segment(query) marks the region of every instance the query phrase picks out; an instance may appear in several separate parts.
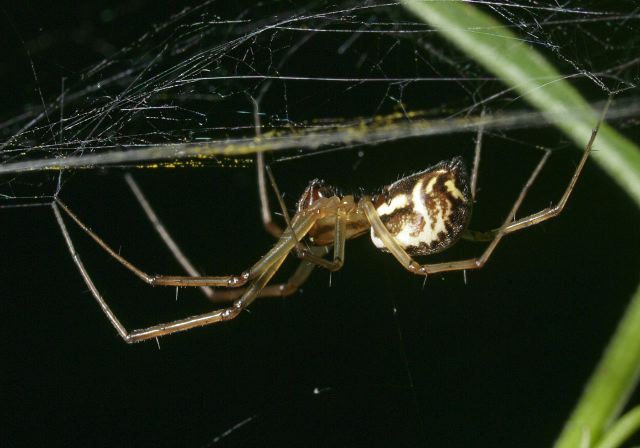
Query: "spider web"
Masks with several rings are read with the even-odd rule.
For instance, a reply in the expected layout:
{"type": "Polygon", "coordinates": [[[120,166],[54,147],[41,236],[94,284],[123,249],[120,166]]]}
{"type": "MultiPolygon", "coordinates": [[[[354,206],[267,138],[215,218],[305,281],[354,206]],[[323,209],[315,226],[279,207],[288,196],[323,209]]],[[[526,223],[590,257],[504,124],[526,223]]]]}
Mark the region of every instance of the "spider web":
{"type": "MultiPolygon", "coordinates": [[[[538,146],[554,149],[574,147],[555,131],[538,133],[551,125],[497,79],[446,42],[432,29],[392,2],[188,2],[110,1],[79,7],[75,2],[37,11],[2,9],[9,64],[2,64],[0,130],[0,207],[46,202],[56,193],[78,196],[103,184],[111,195],[116,188],[96,175],[108,167],[159,171],[183,171],[188,183],[192,172],[213,172],[229,197],[247,179],[254,182],[254,151],[265,151],[289,203],[311,177],[329,177],[350,189],[377,187],[403,173],[450,156],[460,148],[469,158],[480,114],[486,113],[485,130],[495,145],[510,148],[501,155],[487,156],[490,174],[499,166],[513,172],[515,190],[528,171],[538,146]],[[256,140],[252,98],[259,102],[262,133],[269,144],[256,140]]],[[[392,374],[376,385],[377,376],[355,370],[346,372],[351,390],[337,386],[338,371],[348,364],[347,354],[338,352],[331,369],[299,356],[324,375],[314,375],[281,358],[276,369],[260,369],[273,377],[274,387],[263,395],[248,374],[218,373],[232,385],[242,382],[247,391],[228,395],[262,397],[244,408],[223,394],[220,403],[195,404],[192,421],[175,423],[173,442],[188,440],[197,445],[234,444],[255,429],[261,438],[283,429],[277,418],[320,407],[354,409],[343,402],[348,396],[377,416],[389,401],[379,397],[391,389],[407,396],[401,417],[390,416],[386,434],[412,434],[389,438],[389,446],[404,442],[409,446],[438,438],[429,433],[440,417],[425,405],[438,386],[418,387],[412,381],[426,371],[416,359],[418,335],[434,338],[443,346],[459,340],[436,325],[430,330],[412,328],[405,316],[389,315],[411,299],[396,279],[383,278],[384,289],[358,282],[362,297],[381,296],[381,314],[378,345],[387,337],[393,342],[377,352],[394,366],[392,374]],[[289,392],[280,376],[289,369],[309,382],[303,384],[318,401],[312,404],[289,392]],[[184,435],[195,427],[210,423],[212,428],[184,435]]],[[[608,117],[624,132],[637,135],[640,70],[640,10],[634,1],[496,2],[473,2],[543,54],[598,109],[611,91],[619,92],[608,117]]],[[[328,333],[317,321],[353,321],[365,311],[356,307],[345,311],[337,298],[321,305],[327,314],[306,317],[318,334],[328,333]]],[[[289,313],[268,303],[234,333],[269,331],[289,313]]],[[[204,365],[203,347],[211,341],[203,333],[201,346],[174,348],[174,353],[188,353],[204,365]]],[[[255,249],[228,247],[226,252],[250,253],[237,266],[264,253],[265,242],[258,242],[255,249]]],[[[551,183],[540,202],[543,208],[563,184],[551,183]]],[[[499,181],[482,185],[481,198],[504,188],[499,181]]],[[[479,212],[473,217],[494,226],[496,211],[479,212]]],[[[530,446],[552,439],[558,428],[546,429],[530,446]]],[[[143,355],[139,370],[157,362],[157,352],[143,355]]],[[[433,285],[434,296],[465,290],[461,282],[444,292],[433,285]]],[[[153,391],[145,393],[146,403],[163,409],[153,391]]],[[[449,369],[460,372],[468,361],[453,359],[449,369]]],[[[354,432],[382,434],[349,421],[354,432]]],[[[290,324],[290,334],[303,334],[305,323],[290,324]]],[[[134,384],[117,383],[124,390],[147,386],[127,377],[134,384]]],[[[119,345],[108,328],[100,328],[106,339],[119,345]]],[[[220,196],[217,216],[230,205],[220,196]]],[[[208,185],[194,180],[191,189],[204,190],[208,185]]],[[[346,279],[337,277],[338,288],[348,289],[346,279]]],[[[246,227],[256,230],[258,220],[254,215],[246,227]]],[[[205,259],[210,246],[197,253],[195,259],[205,259]]],[[[41,232],[47,239],[56,234],[52,228],[41,232]]],[[[167,401],[176,403],[183,397],[177,392],[167,401]]],[[[218,221],[205,221],[203,227],[216,228],[218,221]]],[[[303,353],[309,346],[290,348],[292,352],[303,353]]],[[[326,278],[311,284],[326,287],[326,278]]],[[[495,209],[506,210],[510,199],[495,209]]],[[[90,302],[87,313],[98,314],[90,302]]],[[[239,351],[249,360],[255,353],[239,351]]],[[[205,196],[196,196],[195,203],[206,201],[205,196]]],[[[577,392],[566,398],[571,405],[577,392]]],[[[252,199],[247,208],[258,209],[252,199]]],[[[208,378],[194,374],[203,384],[208,378]]],[[[179,219],[172,228],[183,228],[179,219]]]]}
{"type": "MultiPolygon", "coordinates": [[[[68,42],[53,32],[26,38],[17,48],[22,63],[9,70],[9,76],[31,78],[32,91],[10,102],[22,104],[22,112],[5,107],[0,127],[0,161],[4,172],[69,166],[99,166],[107,163],[129,165],[151,160],[169,163],[183,157],[207,158],[218,166],[248,165],[251,161],[221,156],[226,152],[251,148],[254,129],[249,96],[259,100],[264,132],[279,138],[265,150],[316,151],[324,149],[359,146],[427,134],[467,131],[482,109],[509,120],[493,123],[496,128],[540,126],[546,122],[529,110],[525,103],[466,57],[443,43],[435,30],[415,20],[397,3],[373,2],[342,3],[310,2],[293,10],[288,2],[271,2],[249,7],[210,1],[176,10],[169,18],[152,24],[135,38],[124,45],[103,50],[108,56],[87,68],[67,67],[68,61],[48,60],[42,41],[63,45],[68,42]],[[57,77],[45,65],[62,64],[57,77]],[[428,129],[419,126],[427,119],[428,129]]],[[[637,12],[632,1],[590,4],[534,5],[523,3],[477,2],[544,55],[592,101],[601,101],[609,92],[627,89],[611,117],[636,115],[635,87],[638,77],[637,12]]],[[[133,20],[147,11],[140,6],[131,14],[116,5],[97,10],[105,28],[133,20]]],[[[12,177],[2,176],[2,197],[30,196],[12,189],[12,177]]],[[[94,41],[109,47],[105,37],[96,35],[94,41]]]]}

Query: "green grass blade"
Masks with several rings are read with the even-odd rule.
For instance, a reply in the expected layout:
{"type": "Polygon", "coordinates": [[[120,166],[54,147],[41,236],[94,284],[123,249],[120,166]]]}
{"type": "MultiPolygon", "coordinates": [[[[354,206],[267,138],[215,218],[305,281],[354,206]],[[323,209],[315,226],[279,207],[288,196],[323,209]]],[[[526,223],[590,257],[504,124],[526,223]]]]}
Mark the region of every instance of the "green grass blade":
{"type": "Polygon", "coordinates": [[[574,448],[580,446],[580,442],[587,435],[592,444],[598,442],[604,431],[618,415],[637,382],[640,374],[640,288],[638,288],[627,310],[594,373],[589,381],[577,406],[556,443],[557,448],[574,448]]]}
{"type": "Polygon", "coordinates": [[[628,412],[612,425],[611,429],[605,434],[596,448],[617,448],[623,444],[627,439],[640,430],[640,406],[637,406],[628,412]]]}

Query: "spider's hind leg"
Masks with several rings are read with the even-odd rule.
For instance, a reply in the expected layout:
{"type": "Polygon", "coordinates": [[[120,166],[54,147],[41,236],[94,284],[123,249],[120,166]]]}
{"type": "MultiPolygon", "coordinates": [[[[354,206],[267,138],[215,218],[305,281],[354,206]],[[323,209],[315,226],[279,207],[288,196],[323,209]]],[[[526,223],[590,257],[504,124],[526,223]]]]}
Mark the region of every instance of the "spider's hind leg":
{"type": "Polygon", "coordinates": [[[540,211],[519,219],[507,222],[503,227],[484,232],[480,232],[471,230],[466,231],[462,238],[473,241],[490,241],[500,233],[504,235],[518,231],[537,224],[557,216],[562,212],[590,155],[596,136],[609,108],[611,99],[610,97],[595,128],[593,129],[588,142],[584,150],[581,158],[563,194],[557,203],[540,211]]]}
{"type": "MultiPolygon", "coordinates": [[[[441,272],[471,269],[478,269],[484,266],[503,237],[508,234],[539,223],[558,215],[563,209],[576,184],[590,153],[601,123],[604,119],[612,98],[610,98],[595,128],[592,132],[581,159],[572,177],[561,198],[556,205],[550,207],[521,219],[515,220],[515,216],[525,197],[549,156],[550,152],[546,152],[532,173],[524,186],[501,227],[493,232],[494,237],[480,257],[463,260],[420,265],[405,251],[385,227],[370,200],[363,201],[363,208],[374,230],[385,246],[407,270],[415,274],[424,275],[441,272]]],[[[485,237],[489,234],[480,232],[475,236],[480,239],[485,237]]]]}
{"type": "Polygon", "coordinates": [[[52,204],[53,212],[73,260],[94,297],[111,323],[123,339],[128,343],[136,342],[202,326],[233,319],[256,299],[280,267],[295,244],[293,234],[297,239],[304,237],[316,220],[322,218],[322,213],[311,213],[294,218],[291,231],[285,233],[271,250],[249,269],[251,274],[243,277],[243,282],[249,284],[242,291],[242,295],[229,307],[137,330],[128,331],[115,315],[96,287],[75,248],[59,209],[63,210],[108,253],[122,264],[141,278],[152,284],[170,284],[176,286],[194,286],[211,285],[212,279],[218,282],[228,282],[229,277],[203,277],[199,278],[163,276],[150,277],[116,253],[102,240],[82,223],[57,197],[52,204]]]}
{"type": "MultiPolygon", "coordinates": [[[[475,202],[477,191],[477,181],[479,173],[479,167],[481,154],[482,142],[484,131],[484,126],[480,125],[477,132],[474,152],[474,156],[472,172],[470,184],[472,200],[475,202]]],[[[481,114],[481,120],[484,116],[484,108],[481,114]]]]}

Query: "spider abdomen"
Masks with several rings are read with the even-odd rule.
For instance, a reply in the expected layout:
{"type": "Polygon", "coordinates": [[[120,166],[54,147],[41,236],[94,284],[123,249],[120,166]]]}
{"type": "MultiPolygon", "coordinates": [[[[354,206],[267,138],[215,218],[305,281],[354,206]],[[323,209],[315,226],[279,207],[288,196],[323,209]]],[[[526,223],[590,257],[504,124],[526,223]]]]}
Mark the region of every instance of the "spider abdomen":
{"type": "MultiPolygon", "coordinates": [[[[472,203],[467,172],[460,156],[448,161],[441,162],[425,170],[403,178],[384,188],[382,194],[372,199],[378,214],[389,231],[406,251],[411,255],[426,255],[441,251],[455,243],[467,225],[471,214],[472,203]]],[[[375,246],[386,251],[385,245],[371,229],[371,239],[375,246]]]]}

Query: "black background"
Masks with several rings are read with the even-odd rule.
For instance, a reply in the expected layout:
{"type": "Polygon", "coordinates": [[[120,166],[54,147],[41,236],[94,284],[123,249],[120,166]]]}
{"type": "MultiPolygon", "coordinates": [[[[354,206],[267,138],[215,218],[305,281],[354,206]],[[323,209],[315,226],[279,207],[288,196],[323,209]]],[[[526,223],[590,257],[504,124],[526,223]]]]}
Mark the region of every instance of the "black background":
{"type": "MultiPolygon", "coordinates": [[[[589,162],[565,212],[559,218],[505,239],[485,269],[467,274],[467,285],[458,273],[430,277],[426,284],[404,271],[390,256],[378,253],[365,237],[347,244],[346,266],[332,277],[319,270],[295,297],[258,302],[236,321],[160,339],[160,350],[154,341],[129,346],[120,341],[92,299],[69,256],[49,208],[0,209],[2,336],[2,446],[66,445],[121,446],[300,446],[548,446],[560,431],[638,282],[640,217],[631,200],[594,164],[589,162]]],[[[164,4],[151,8],[143,1],[129,3],[117,26],[98,19],[110,9],[96,1],[90,5],[36,2],[1,11],[7,47],[2,66],[3,117],[20,110],[22,103],[38,103],[36,85],[54,94],[61,77],[74,73],[145,32],[145,23],[155,23],[179,8],[164,4]],[[30,60],[37,66],[38,82],[33,79],[30,60]]],[[[254,169],[204,169],[133,172],[169,229],[198,266],[212,274],[242,271],[267,250],[272,242],[260,226],[254,169]]],[[[405,141],[356,150],[274,164],[274,172],[290,205],[311,177],[321,177],[347,188],[370,187],[394,181],[399,173],[416,170],[458,153],[471,159],[474,138],[471,134],[405,141]]],[[[173,273],[178,270],[145,221],[117,170],[99,170],[68,175],[62,197],[96,230],[134,262],[151,272],[173,273]]],[[[174,289],[154,289],[140,284],[73,227],[74,240],[97,284],[128,328],[137,328],[209,309],[197,292],[182,291],[176,303],[174,289]]],[[[539,154],[510,150],[504,140],[487,137],[474,222],[479,228],[498,226],[539,154]]],[[[575,150],[555,154],[524,208],[533,212],[559,197],[579,155],[575,150]]],[[[518,140],[547,142],[564,138],[552,129],[512,133],[518,140]]],[[[479,252],[480,248],[469,245],[452,250],[450,257],[479,252]]]]}

